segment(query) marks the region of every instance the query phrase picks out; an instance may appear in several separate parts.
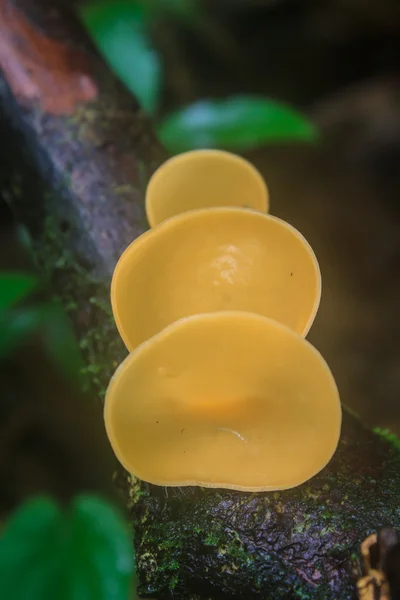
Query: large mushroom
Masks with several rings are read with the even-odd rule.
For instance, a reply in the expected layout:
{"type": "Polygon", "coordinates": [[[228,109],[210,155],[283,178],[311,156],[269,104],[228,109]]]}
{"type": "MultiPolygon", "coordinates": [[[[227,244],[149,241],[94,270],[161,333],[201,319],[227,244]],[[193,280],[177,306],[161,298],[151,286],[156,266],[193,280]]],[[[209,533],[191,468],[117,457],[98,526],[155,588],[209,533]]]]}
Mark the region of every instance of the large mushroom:
{"type": "Polygon", "coordinates": [[[148,222],[153,227],[170,217],[188,210],[223,206],[233,206],[253,209],[266,213],[269,207],[269,196],[266,184],[262,176],[252,164],[239,156],[225,151],[215,150],[196,150],[177,155],[167,160],[152,176],[147,187],[145,203],[148,222]]]}
{"type": "Polygon", "coordinates": [[[130,351],[172,323],[187,316],[215,311],[240,310],[257,313],[277,320],[304,337],[311,327],[319,305],[321,290],[321,278],[317,260],[309,244],[296,229],[276,217],[245,209],[224,207],[188,211],[169,219],[145,233],[133,242],[122,255],[114,271],[111,289],[112,307],[117,326],[126,346],[130,351]]]}
{"type": "Polygon", "coordinates": [[[198,315],[179,320],[148,340],[129,355],[115,373],[107,391],[105,405],[105,419],[107,432],[116,456],[128,471],[146,482],[166,486],[196,485],[250,491],[282,490],[297,486],[314,476],[329,462],[338,445],[341,423],[341,410],[338,392],[329,367],[316,349],[302,337],[277,321],[256,314],[240,311],[228,311],[198,315]]]}

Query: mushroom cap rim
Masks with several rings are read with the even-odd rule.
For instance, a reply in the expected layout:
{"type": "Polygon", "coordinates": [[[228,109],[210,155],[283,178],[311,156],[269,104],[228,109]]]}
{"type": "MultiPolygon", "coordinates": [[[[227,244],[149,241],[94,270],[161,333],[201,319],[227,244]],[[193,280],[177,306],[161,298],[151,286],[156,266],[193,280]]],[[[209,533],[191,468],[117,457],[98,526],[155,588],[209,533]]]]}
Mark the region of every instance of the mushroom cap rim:
{"type": "Polygon", "coordinates": [[[118,270],[122,263],[138,244],[143,244],[150,236],[154,235],[161,230],[170,228],[175,223],[189,219],[197,214],[203,214],[207,213],[218,214],[240,213],[246,215],[246,217],[250,214],[253,218],[264,219],[277,222],[300,238],[312,257],[317,273],[317,290],[313,308],[306,325],[300,335],[305,338],[308,334],[315,319],[320,305],[322,290],[322,278],[318,260],[312,247],[302,233],[289,223],[278,217],[245,208],[235,207],[214,207],[210,208],[192,209],[171,217],[163,221],[153,228],[147,230],[133,240],[124,250],[115,265],[112,277],[110,289],[110,296],[113,316],[119,333],[127,349],[131,352],[132,348],[122,327],[117,305],[116,283],[118,270]]]}
{"type": "MultiPolygon", "coordinates": [[[[154,171],[149,180],[146,189],[144,202],[146,217],[151,228],[155,227],[176,215],[170,217],[153,226],[152,222],[150,204],[150,197],[153,187],[159,177],[163,176],[164,171],[171,167],[173,163],[177,164],[184,161],[186,157],[195,156],[215,156],[216,159],[221,158],[225,158],[234,162],[252,172],[256,179],[263,189],[264,193],[264,202],[262,214],[266,214],[270,206],[270,198],[269,189],[266,181],[258,169],[250,161],[243,157],[225,150],[215,149],[197,149],[186,151],[170,157],[165,161],[154,171]]],[[[200,209],[192,209],[195,210],[202,210],[200,209]]]]}
{"type": "Polygon", "coordinates": [[[113,450],[118,460],[128,473],[141,480],[139,475],[131,473],[128,463],[124,460],[123,455],[113,437],[109,435],[112,427],[108,424],[107,415],[108,405],[119,371],[125,369],[136,359],[136,355],[145,352],[147,348],[173,331],[182,327],[187,322],[198,320],[214,320],[220,318],[246,315],[248,318],[273,324],[275,328],[299,338],[320,361],[327,366],[327,372],[339,401],[340,419],[336,444],[329,456],[318,472],[311,477],[307,477],[302,481],[287,485],[274,485],[249,487],[220,482],[211,484],[206,481],[189,480],[176,482],[157,480],[158,481],[142,480],[151,484],[164,487],[201,487],[213,489],[228,489],[247,493],[282,491],[299,487],[317,475],[329,464],[335,453],[341,437],[342,413],[339,391],[335,380],[329,366],[319,350],[306,339],[286,325],[272,318],[250,312],[237,310],[233,311],[220,311],[186,316],[172,323],[138,346],[120,363],[110,381],[106,392],[103,411],[106,432],[109,439],[114,439],[113,450]]]}

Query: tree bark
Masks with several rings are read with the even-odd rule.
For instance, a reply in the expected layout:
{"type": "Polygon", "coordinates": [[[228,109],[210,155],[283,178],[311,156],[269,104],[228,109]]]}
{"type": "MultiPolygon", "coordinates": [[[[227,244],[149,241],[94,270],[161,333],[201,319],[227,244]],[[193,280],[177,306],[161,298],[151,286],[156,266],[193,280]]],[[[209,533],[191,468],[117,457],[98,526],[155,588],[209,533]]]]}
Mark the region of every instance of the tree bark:
{"type": "Polygon", "coordinates": [[[322,472],[307,483],[295,489],[273,493],[249,493],[193,488],[165,489],[138,482],[132,482],[131,513],[135,520],[135,541],[139,571],[139,593],[145,597],[172,598],[180,600],[251,598],[342,600],[349,600],[356,597],[353,559],[359,554],[360,543],[371,533],[385,525],[400,527],[398,500],[400,489],[400,443],[377,435],[366,429],[356,417],[345,411],[341,441],[334,459],[322,472]]]}
{"type": "MultiPolygon", "coordinates": [[[[114,78],[76,22],[55,11],[42,11],[43,3],[29,3],[29,13],[8,0],[0,0],[0,63],[3,73],[0,77],[0,219],[0,267],[6,270],[32,270],[35,263],[44,278],[63,303],[75,327],[86,363],[83,375],[87,386],[100,395],[125,351],[114,326],[109,310],[109,282],[115,263],[123,249],[147,227],[144,217],[142,187],[146,176],[166,155],[152,134],[150,125],[127,90],[114,78]],[[15,226],[6,208],[7,203],[29,232],[29,252],[26,251],[26,232],[15,226]]],[[[1,367],[0,382],[1,413],[0,512],[4,514],[34,493],[49,493],[64,501],[83,490],[113,495],[111,481],[116,462],[105,436],[101,406],[89,400],[59,374],[35,338],[26,342],[21,350],[1,367]]]]}

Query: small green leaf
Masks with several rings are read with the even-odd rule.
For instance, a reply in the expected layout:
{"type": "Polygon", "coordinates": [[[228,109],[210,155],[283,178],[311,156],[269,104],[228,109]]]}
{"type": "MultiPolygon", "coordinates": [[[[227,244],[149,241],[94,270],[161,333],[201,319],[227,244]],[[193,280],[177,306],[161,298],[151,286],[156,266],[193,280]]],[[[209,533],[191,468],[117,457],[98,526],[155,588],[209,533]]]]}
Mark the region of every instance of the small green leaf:
{"type": "Polygon", "coordinates": [[[0,272],[0,311],[6,310],[19,302],[33,291],[38,285],[38,280],[36,277],[29,274],[17,272],[0,272]]]}
{"type": "Polygon", "coordinates": [[[131,0],[99,0],[86,3],[79,10],[80,17],[85,25],[101,53],[114,71],[137,98],[141,106],[150,113],[154,113],[157,108],[161,86],[161,64],[157,53],[152,46],[146,15],[140,2],[135,2],[131,0]]]}
{"type": "Polygon", "coordinates": [[[247,150],[268,143],[280,141],[299,141],[308,142],[315,141],[318,137],[316,128],[304,117],[292,109],[274,101],[267,99],[245,96],[236,96],[221,100],[206,100],[200,101],[166,117],[157,129],[160,139],[170,152],[177,153],[200,148],[210,148],[217,147],[229,150],[247,150]]]}
{"type": "MultiPolygon", "coordinates": [[[[113,507],[100,499],[92,496],[80,496],[75,501],[72,516],[73,531],[76,531],[74,548],[75,564],[79,553],[91,566],[93,579],[92,583],[97,585],[97,593],[93,598],[97,600],[123,599],[127,600],[134,569],[134,554],[132,536],[127,525],[113,507]]],[[[73,594],[67,597],[72,598],[73,594]]]]}
{"type": "Polygon", "coordinates": [[[99,498],[91,496],[78,496],[68,508],[63,510],[49,498],[37,498],[27,502],[15,512],[3,528],[0,538],[0,597],[9,600],[93,600],[128,600],[131,591],[134,566],[134,554],[131,535],[125,522],[113,507],[99,498]]]}

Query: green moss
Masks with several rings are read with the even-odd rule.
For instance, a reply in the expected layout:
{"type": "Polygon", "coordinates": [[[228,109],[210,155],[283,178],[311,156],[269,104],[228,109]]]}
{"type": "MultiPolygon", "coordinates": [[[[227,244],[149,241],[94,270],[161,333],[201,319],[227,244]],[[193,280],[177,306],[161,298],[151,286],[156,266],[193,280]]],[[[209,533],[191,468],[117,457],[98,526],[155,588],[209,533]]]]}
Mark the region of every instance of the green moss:
{"type": "Polygon", "coordinates": [[[124,491],[128,490],[128,497],[127,504],[129,510],[133,509],[138,502],[148,497],[149,495],[147,488],[143,487],[141,483],[135,476],[131,475],[126,475],[127,480],[127,484],[124,488],[124,491]]]}
{"type": "Polygon", "coordinates": [[[176,547],[176,544],[175,540],[170,540],[166,539],[161,542],[158,547],[161,550],[168,550],[176,547]]]}
{"type": "Polygon", "coordinates": [[[293,534],[302,534],[307,532],[311,526],[311,522],[310,517],[306,515],[304,518],[302,517],[296,522],[295,523],[293,527],[293,534]]]}
{"type": "Polygon", "coordinates": [[[169,585],[169,589],[173,592],[177,585],[178,585],[179,579],[179,575],[177,574],[175,574],[171,577],[169,585]]]}
{"type": "Polygon", "coordinates": [[[166,569],[170,571],[175,571],[179,570],[179,564],[177,560],[171,560],[173,561],[168,561],[168,564],[167,562],[165,566],[164,564],[164,569],[166,569]]]}
{"type": "Polygon", "coordinates": [[[69,118],[67,131],[76,139],[85,142],[89,139],[94,146],[99,146],[102,142],[98,132],[98,127],[101,121],[102,112],[100,108],[94,105],[86,106],[88,105],[83,105],[76,110],[73,117],[69,118]]]}
{"type": "Polygon", "coordinates": [[[115,193],[119,195],[132,195],[136,192],[136,188],[133,185],[129,184],[125,184],[121,185],[116,185],[114,188],[115,193]]]}
{"type": "MultiPolygon", "coordinates": [[[[207,546],[217,546],[219,542],[219,538],[214,534],[212,533],[208,533],[205,538],[204,540],[204,544],[207,546]]],[[[201,532],[201,530],[197,525],[197,531],[201,532]]]]}
{"type": "Polygon", "coordinates": [[[230,544],[226,547],[228,556],[238,561],[237,568],[248,566],[254,562],[252,555],[247,552],[243,546],[237,546],[234,544],[230,544]]]}
{"type": "Polygon", "coordinates": [[[69,250],[68,234],[64,233],[55,219],[48,217],[45,222],[41,238],[32,245],[33,258],[55,292],[54,299],[61,302],[74,325],[77,339],[84,361],[82,373],[84,391],[94,391],[100,399],[104,398],[105,390],[114,371],[126,355],[126,351],[117,331],[112,315],[109,294],[109,283],[98,279],[86,270],[69,250]]]}
{"type": "Polygon", "coordinates": [[[393,433],[388,429],[374,428],[373,431],[374,433],[391,444],[396,450],[400,450],[400,439],[393,433]]]}

